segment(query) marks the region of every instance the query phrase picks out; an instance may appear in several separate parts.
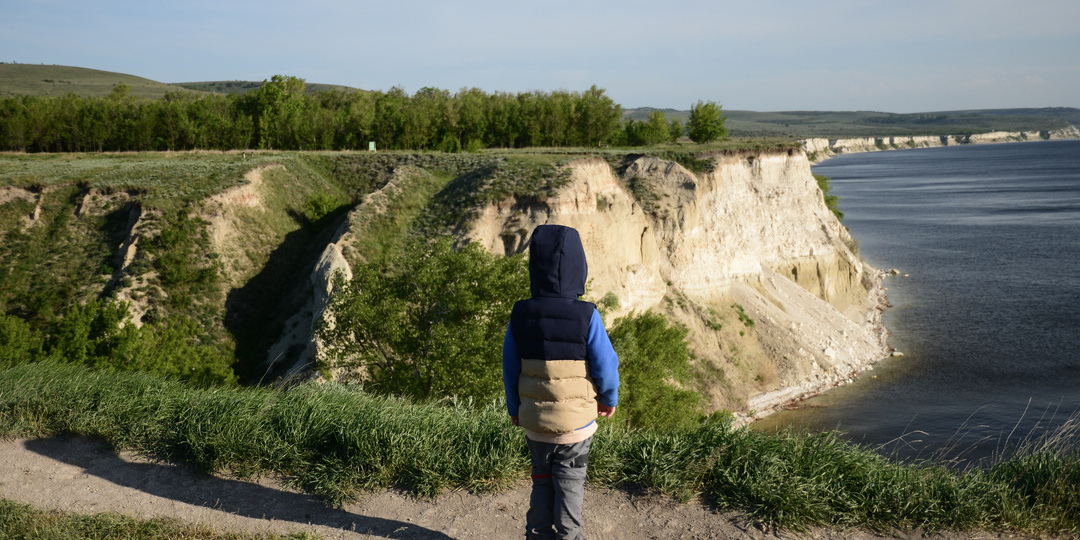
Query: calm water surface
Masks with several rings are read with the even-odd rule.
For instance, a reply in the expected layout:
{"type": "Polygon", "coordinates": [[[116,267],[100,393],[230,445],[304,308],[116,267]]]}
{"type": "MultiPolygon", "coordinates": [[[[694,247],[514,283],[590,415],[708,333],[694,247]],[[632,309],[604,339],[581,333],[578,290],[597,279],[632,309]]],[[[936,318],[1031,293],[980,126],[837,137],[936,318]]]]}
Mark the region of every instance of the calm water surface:
{"type": "Polygon", "coordinates": [[[985,457],[999,453],[1034,433],[1059,425],[1080,410],[1080,140],[921,149],[836,156],[814,167],[814,172],[830,177],[847,225],[860,244],[862,257],[880,269],[896,268],[910,277],[892,277],[885,281],[892,307],[884,314],[891,345],[906,354],[903,358],[885,360],[854,383],[805,402],[802,410],[782,412],[758,424],[762,430],[791,425],[813,429],[839,429],[850,439],[894,451],[905,457],[985,457]]]}

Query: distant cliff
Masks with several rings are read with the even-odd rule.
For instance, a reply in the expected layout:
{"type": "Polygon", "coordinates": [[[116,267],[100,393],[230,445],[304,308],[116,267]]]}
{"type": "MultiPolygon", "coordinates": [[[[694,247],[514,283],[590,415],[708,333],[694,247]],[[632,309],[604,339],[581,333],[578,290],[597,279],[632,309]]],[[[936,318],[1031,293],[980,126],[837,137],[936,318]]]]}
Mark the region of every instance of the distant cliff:
{"type": "Polygon", "coordinates": [[[967,144],[982,144],[1080,138],[1080,130],[1073,126],[1066,128],[1049,131],[1009,132],[1001,131],[969,135],[871,137],[834,139],[814,138],[803,140],[803,147],[813,162],[838,154],[914,148],[949,146],[967,144]]]}

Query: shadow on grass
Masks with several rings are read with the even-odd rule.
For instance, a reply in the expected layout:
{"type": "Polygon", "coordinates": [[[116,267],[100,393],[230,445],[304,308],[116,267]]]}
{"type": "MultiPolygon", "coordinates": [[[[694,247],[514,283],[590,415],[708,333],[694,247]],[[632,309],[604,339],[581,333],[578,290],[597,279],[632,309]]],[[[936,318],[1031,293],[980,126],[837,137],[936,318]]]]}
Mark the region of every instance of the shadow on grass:
{"type": "Polygon", "coordinates": [[[25,448],[42,456],[85,469],[86,473],[99,477],[117,485],[178,502],[250,518],[292,522],[304,525],[317,525],[377,537],[422,540],[438,540],[452,538],[446,534],[402,521],[359,515],[326,506],[311,496],[285,491],[248,482],[203,475],[181,466],[152,463],[134,463],[123,460],[103,442],[81,437],[56,437],[25,441],[25,448]]]}

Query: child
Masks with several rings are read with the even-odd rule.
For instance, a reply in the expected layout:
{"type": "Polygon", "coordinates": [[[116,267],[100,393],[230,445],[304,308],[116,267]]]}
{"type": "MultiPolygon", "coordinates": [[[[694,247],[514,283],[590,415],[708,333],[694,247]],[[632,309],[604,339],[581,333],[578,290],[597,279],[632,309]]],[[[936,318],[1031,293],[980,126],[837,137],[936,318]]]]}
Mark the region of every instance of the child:
{"type": "Polygon", "coordinates": [[[514,425],[523,427],[531,453],[533,486],[526,521],[526,539],[583,539],[581,512],[588,455],[598,416],[611,417],[617,404],[619,380],[618,359],[594,304],[577,300],[585,291],[587,264],[580,237],[575,229],[557,225],[540,225],[532,233],[529,262],[531,298],[517,302],[513,308],[503,347],[503,372],[508,412],[514,425]]]}

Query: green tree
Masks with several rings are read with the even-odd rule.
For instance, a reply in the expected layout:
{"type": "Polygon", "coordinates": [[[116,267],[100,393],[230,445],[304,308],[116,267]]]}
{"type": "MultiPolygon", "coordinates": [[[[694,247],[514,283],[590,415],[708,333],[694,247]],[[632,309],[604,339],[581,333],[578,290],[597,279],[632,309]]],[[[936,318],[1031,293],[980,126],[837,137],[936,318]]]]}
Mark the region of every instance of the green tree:
{"type": "Polygon", "coordinates": [[[654,145],[668,140],[670,136],[670,128],[665,114],[659,110],[655,110],[650,112],[645,123],[644,132],[646,145],[654,145]]]}
{"type": "Polygon", "coordinates": [[[649,114],[645,122],[640,122],[633,119],[627,119],[623,128],[626,144],[632,146],[649,146],[659,144],[670,139],[670,127],[665,114],[658,110],[653,110],[649,114]]]}
{"type": "Polygon", "coordinates": [[[358,264],[351,281],[338,284],[330,309],[333,322],[322,321],[317,331],[331,352],[333,366],[356,368],[360,378],[373,390],[424,399],[455,395],[465,397],[488,399],[498,396],[502,388],[500,363],[502,343],[513,302],[528,296],[528,269],[523,256],[495,257],[473,243],[455,251],[450,238],[434,240],[416,239],[409,242],[386,263],[358,264]]]}
{"type": "Polygon", "coordinates": [[[593,85],[589,90],[583,93],[575,106],[576,122],[578,137],[576,143],[585,146],[600,145],[608,141],[614,134],[618,132],[621,124],[622,112],[621,106],[605,95],[605,90],[593,85]]]}
{"type": "Polygon", "coordinates": [[[620,361],[620,391],[619,408],[633,427],[662,430],[688,428],[697,425],[703,417],[700,409],[703,404],[703,397],[695,390],[679,387],[693,382],[694,377],[689,364],[691,354],[685,338],[688,332],[686,327],[668,322],[665,316],[649,311],[642,313],[632,313],[616,320],[609,334],[620,361]]]}
{"type": "Polygon", "coordinates": [[[259,148],[287,147],[290,133],[295,127],[295,123],[303,121],[298,114],[303,107],[306,87],[304,80],[293,76],[274,75],[269,81],[265,81],[253,95],[257,135],[259,148]]]}
{"type": "Polygon", "coordinates": [[[488,96],[481,90],[477,88],[466,89],[462,88],[455,96],[459,108],[457,128],[457,134],[464,147],[473,150],[477,150],[483,147],[485,139],[489,136],[487,132],[488,120],[487,116],[488,102],[488,96]]]}
{"type": "Polygon", "coordinates": [[[131,96],[131,89],[129,85],[121,83],[114,86],[110,92],[106,97],[106,99],[117,100],[117,101],[126,99],[131,96]]]}
{"type": "Polygon", "coordinates": [[[675,143],[683,136],[685,129],[682,122],[677,118],[672,119],[670,124],[669,129],[670,142],[675,143]]]}
{"type": "Polygon", "coordinates": [[[724,118],[722,114],[722,107],[713,101],[704,102],[699,100],[696,104],[691,107],[687,128],[689,138],[696,143],[705,143],[717,140],[724,140],[727,136],[727,131],[724,125],[724,118]]]}

